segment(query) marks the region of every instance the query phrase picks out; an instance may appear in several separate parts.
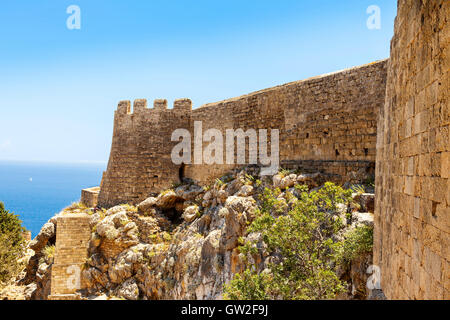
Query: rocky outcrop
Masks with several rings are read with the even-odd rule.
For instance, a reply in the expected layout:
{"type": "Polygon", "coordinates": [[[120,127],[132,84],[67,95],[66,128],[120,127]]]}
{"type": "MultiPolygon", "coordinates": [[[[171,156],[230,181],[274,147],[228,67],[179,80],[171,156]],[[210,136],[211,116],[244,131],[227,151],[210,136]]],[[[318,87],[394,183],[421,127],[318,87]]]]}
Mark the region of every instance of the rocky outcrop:
{"type": "Polygon", "coordinates": [[[54,246],[56,241],[57,220],[58,214],[49,220],[41,229],[39,233],[28,245],[29,253],[28,262],[25,269],[25,275],[19,280],[18,284],[25,287],[24,291],[25,297],[34,300],[46,300],[50,294],[51,276],[51,268],[53,264],[53,257],[46,257],[43,251],[45,247],[54,246]]]}
{"type": "MultiPolygon", "coordinates": [[[[268,180],[259,181],[252,171],[237,171],[206,187],[201,187],[190,182],[147,199],[134,208],[128,205],[120,205],[107,210],[85,210],[90,216],[91,239],[89,246],[89,256],[81,275],[86,288],[80,292],[83,299],[222,299],[224,285],[230,281],[235,274],[242,271],[250,264],[262,271],[271,263],[276,263],[280,257],[268,255],[261,233],[248,233],[247,228],[254,219],[260,201],[259,196],[266,187],[283,189],[279,197],[280,208],[274,208],[274,215],[279,215],[290,206],[297,191],[294,186],[305,183],[310,189],[318,187],[324,178],[322,174],[279,174],[268,180]],[[242,240],[253,243],[258,252],[244,258],[238,248],[242,240]]],[[[52,242],[56,228],[56,219],[52,219],[30,245],[37,250],[27,267],[27,276],[23,279],[29,299],[45,299],[49,289],[52,262],[44,259],[41,250],[52,242]]],[[[362,293],[365,268],[371,257],[363,257],[341,273],[348,278],[349,294],[344,298],[362,298],[367,293],[362,293]]],[[[370,225],[373,218],[370,213],[357,212],[355,208],[341,207],[342,218],[350,229],[358,225],[370,225]],[[349,221],[347,213],[354,210],[349,221]]]]}

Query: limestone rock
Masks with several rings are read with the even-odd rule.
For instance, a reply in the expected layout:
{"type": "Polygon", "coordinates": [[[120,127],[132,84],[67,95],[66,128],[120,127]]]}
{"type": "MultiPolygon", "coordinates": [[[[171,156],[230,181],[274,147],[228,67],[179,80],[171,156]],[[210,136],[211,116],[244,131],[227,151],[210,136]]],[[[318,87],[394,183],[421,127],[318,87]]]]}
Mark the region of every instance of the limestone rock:
{"type": "Polygon", "coordinates": [[[355,201],[358,201],[361,207],[361,211],[365,212],[369,212],[374,213],[375,195],[370,193],[364,193],[362,194],[358,194],[358,195],[355,199],[355,201]]]}
{"type": "Polygon", "coordinates": [[[353,219],[355,220],[355,224],[357,225],[361,225],[372,226],[373,228],[374,222],[374,218],[373,214],[369,213],[368,213],[357,212],[353,214],[353,219]]]}
{"type": "Polygon", "coordinates": [[[112,240],[116,239],[119,235],[119,232],[115,226],[113,219],[114,216],[107,216],[101,222],[97,224],[96,231],[100,237],[107,238],[108,240],[112,240]]]}
{"type": "Polygon", "coordinates": [[[156,206],[162,209],[167,209],[174,208],[176,203],[182,200],[173,190],[169,190],[169,191],[161,193],[157,198],[156,201],[156,206]]]}
{"type": "Polygon", "coordinates": [[[206,192],[203,198],[204,201],[207,201],[212,199],[213,195],[213,194],[212,190],[210,190],[206,192]]]}
{"type": "Polygon", "coordinates": [[[313,174],[301,174],[297,176],[297,183],[302,184],[306,184],[311,189],[319,186],[320,182],[316,181],[321,177],[321,174],[319,173],[315,173],[313,174]]]}
{"type": "Polygon", "coordinates": [[[245,185],[240,188],[240,189],[235,195],[239,197],[248,197],[252,195],[253,195],[254,190],[253,186],[249,185],[245,185]]]}
{"type": "Polygon", "coordinates": [[[277,174],[273,176],[273,186],[274,188],[278,188],[280,185],[283,178],[284,177],[280,174],[277,174]]]}
{"type": "Polygon", "coordinates": [[[238,245],[238,238],[243,235],[248,222],[252,221],[254,217],[254,200],[250,198],[232,196],[227,199],[225,206],[227,210],[224,214],[225,214],[225,226],[224,231],[222,237],[222,242],[225,250],[230,250],[234,248],[238,245]]]}
{"type": "Polygon", "coordinates": [[[122,205],[117,205],[119,206],[115,206],[107,210],[105,214],[106,216],[113,215],[119,212],[126,211],[124,206],[122,205]]]}
{"type": "Polygon", "coordinates": [[[273,177],[273,184],[274,188],[279,188],[280,190],[284,190],[288,188],[292,187],[296,184],[297,180],[297,175],[293,174],[283,177],[283,175],[279,174],[278,174],[273,177]]]}
{"type": "Polygon", "coordinates": [[[41,229],[39,233],[35,238],[35,239],[30,242],[29,248],[33,250],[38,253],[40,253],[45,246],[47,246],[47,242],[53,237],[55,237],[56,233],[55,223],[47,222],[41,229]]]}
{"type": "Polygon", "coordinates": [[[189,223],[190,222],[191,222],[197,218],[199,213],[199,209],[198,206],[193,205],[195,206],[190,206],[184,210],[183,217],[184,220],[189,223]]]}
{"type": "Polygon", "coordinates": [[[186,201],[190,201],[195,200],[195,198],[204,192],[203,188],[199,186],[195,185],[187,184],[189,185],[184,185],[177,188],[175,190],[176,195],[180,198],[186,201]]]}
{"type": "Polygon", "coordinates": [[[132,270],[133,270],[133,266],[131,262],[126,260],[124,255],[122,253],[116,260],[116,261],[112,263],[108,269],[108,274],[111,281],[112,282],[117,284],[121,283],[132,276],[133,275],[132,270]]]}
{"type": "Polygon", "coordinates": [[[222,267],[222,261],[219,261],[217,256],[219,252],[220,245],[221,231],[219,230],[215,230],[208,235],[203,243],[201,254],[201,258],[200,273],[204,276],[208,276],[212,273],[218,273],[222,267]]]}
{"type": "Polygon", "coordinates": [[[24,298],[27,300],[31,300],[35,294],[37,290],[37,284],[35,283],[30,283],[32,284],[27,285],[24,292],[24,298]]]}
{"type": "Polygon", "coordinates": [[[138,300],[139,296],[139,289],[135,279],[129,279],[120,285],[117,290],[117,296],[128,300],[138,300]]]}
{"type": "Polygon", "coordinates": [[[155,207],[157,203],[157,199],[153,197],[149,197],[138,205],[137,207],[140,212],[147,212],[151,209],[155,207]]]}
{"type": "Polygon", "coordinates": [[[353,299],[365,299],[369,294],[369,290],[367,287],[367,281],[370,274],[367,273],[367,270],[370,265],[372,265],[372,254],[365,254],[358,257],[351,262],[350,272],[350,276],[352,288],[353,299]]]}

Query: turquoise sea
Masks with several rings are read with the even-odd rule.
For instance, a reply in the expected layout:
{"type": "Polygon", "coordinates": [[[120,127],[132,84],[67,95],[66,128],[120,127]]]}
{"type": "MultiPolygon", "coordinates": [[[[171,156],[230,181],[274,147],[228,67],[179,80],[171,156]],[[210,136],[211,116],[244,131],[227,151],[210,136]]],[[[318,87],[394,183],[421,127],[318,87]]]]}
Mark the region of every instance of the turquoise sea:
{"type": "Polygon", "coordinates": [[[44,223],[55,214],[65,207],[80,199],[81,189],[100,185],[102,172],[106,169],[106,164],[77,164],[55,163],[33,162],[22,162],[0,161],[0,201],[4,203],[6,209],[19,215],[23,222],[23,226],[32,232],[32,237],[35,237],[44,223]]]}

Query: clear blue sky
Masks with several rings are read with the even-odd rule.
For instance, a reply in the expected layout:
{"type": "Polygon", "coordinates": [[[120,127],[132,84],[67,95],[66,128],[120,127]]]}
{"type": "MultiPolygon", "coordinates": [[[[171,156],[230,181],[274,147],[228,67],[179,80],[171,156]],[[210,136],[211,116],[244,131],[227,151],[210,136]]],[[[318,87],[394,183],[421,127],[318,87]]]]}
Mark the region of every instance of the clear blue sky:
{"type": "Polygon", "coordinates": [[[387,58],[396,10],[396,1],[390,0],[279,0],[204,0],[200,1],[104,0],[18,0],[1,2],[0,11],[0,160],[29,160],[74,162],[83,161],[107,161],[112,137],[113,113],[119,100],[147,98],[151,105],[154,98],[167,98],[170,105],[174,99],[182,97],[192,98],[195,107],[272,86],[387,58]],[[66,28],[67,7],[74,4],[81,8],[81,30],[70,30],[66,28]],[[366,10],[369,5],[378,5],[381,9],[381,30],[369,30],[366,26],[367,15],[366,10]]]}

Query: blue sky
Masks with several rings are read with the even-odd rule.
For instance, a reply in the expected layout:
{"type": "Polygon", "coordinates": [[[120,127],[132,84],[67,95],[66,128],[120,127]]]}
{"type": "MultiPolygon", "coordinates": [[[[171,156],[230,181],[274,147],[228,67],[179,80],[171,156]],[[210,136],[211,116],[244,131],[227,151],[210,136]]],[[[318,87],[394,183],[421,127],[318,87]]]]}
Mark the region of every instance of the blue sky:
{"type": "Polygon", "coordinates": [[[75,162],[107,161],[112,137],[113,113],[119,100],[148,98],[150,106],[154,98],[167,98],[170,106],[174,99],[184,97],[192,98],[195,107],[280,84],[363,64],[388,57],[396,9],[396,0],[316,0],[312,1],[288,0],[271,1],[261,0],[143,1],[107,0],[18,0],[3,1],[0,7],[0,160],[29,160],[75,162]],[[81,8],[81,30],[70,30],[66,27],[67,7],[74,4],[81,8]],[[381,30],[370,30],[366,27],[367,9],[372,4],[381,8],[381,30]]]}

